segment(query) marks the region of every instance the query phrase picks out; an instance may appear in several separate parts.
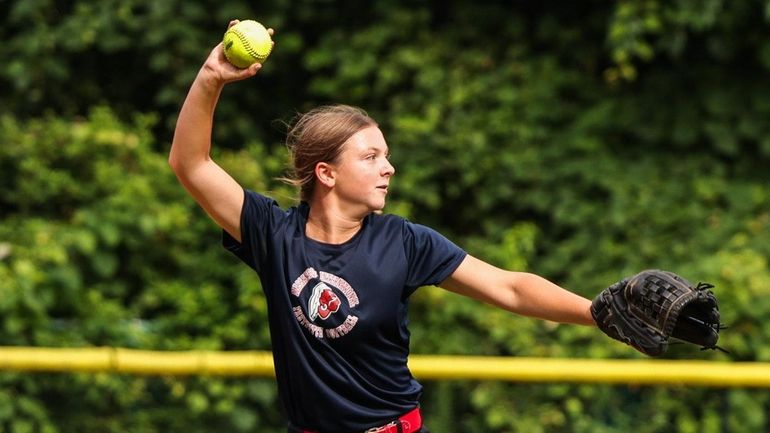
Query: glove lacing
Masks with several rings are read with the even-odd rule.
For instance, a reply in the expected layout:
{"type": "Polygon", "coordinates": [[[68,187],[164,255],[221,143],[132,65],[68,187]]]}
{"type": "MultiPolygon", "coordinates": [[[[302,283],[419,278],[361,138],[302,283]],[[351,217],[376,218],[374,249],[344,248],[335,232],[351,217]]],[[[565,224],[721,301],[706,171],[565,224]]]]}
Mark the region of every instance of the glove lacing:
{"type": "MultiPolygon", "coordinates": [[[[688,316],[683,316],[683,318],[688,320],[701,326],[708,327],[718,332],[729,327],[718,322],[706,322],[694,317],[688,316]]],[[[695,288],[698,291],[702,291],[710,289],[715,286],[712,284],[703,282],[699,282],[695,288]]],[[[717,345],[712,346],[705,346],[700,349],[701,351],[710,350],[718,350],[724,353],[729,354],[730,352],[723,348],[717,345]]]]}

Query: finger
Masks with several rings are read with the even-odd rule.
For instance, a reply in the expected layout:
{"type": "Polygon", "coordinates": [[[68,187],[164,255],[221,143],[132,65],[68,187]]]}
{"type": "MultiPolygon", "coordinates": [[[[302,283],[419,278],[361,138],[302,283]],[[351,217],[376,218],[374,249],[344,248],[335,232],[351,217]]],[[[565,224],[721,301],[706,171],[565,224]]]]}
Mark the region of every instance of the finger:
{"type": "Polygon", "coordinates": [[[223,47],[224,47],[224,43],[223,42],[219,42],[212,50],[210,56],[214,56],[219,59],[226,59],[223,47]]]}
{"type": "Polygon", "coordinates": [[[261,68],[261,64],[257,63],[243,69],[239,69],[231,65],[227,69],[224,73],[223,77],[225,82],[232,82],[244,80],[254,76],[261,68]]]}
{"type": "Polygon", "coordinates": [[[275,32],[273,28],[268,28],[267,30],[268,34],[272,37],[273,36],[275,32]]]}
{"type": "Polygon", "coordinates": [[[228,25],[228,29],[238,23],[240,21],[237,19],[233,19],[235,20],[231,20],[228,25]]]}
{"type": "Polygon", "coordinates": [[[249,66],[249,67],[238,71],[238,75],[239,75],[238,79],[245,79],[253,76],[257,74],[258,71],[262,68],[262,64],[258,63],[256,63],[249,66]]]}

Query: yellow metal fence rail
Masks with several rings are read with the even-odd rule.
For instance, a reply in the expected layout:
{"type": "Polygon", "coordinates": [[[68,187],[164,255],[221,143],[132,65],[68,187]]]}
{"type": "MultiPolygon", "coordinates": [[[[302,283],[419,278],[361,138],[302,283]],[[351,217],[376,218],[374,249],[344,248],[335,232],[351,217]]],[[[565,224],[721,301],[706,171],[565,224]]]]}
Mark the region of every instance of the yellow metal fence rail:
{"type": "MultiPolygon", "coordinates": [[[[657,360],[616,360],[485,357],[411,355],[409,365],[414,375],[420,379],[436,379],[447,380],[460,379],[526,382],[567,382],[621,384],[654,384],[726,387],[753,387],[770,388],[770,363],[738,363],[703,361],[657,360]]],[[[99,348],[54,348],[0,347],[0,370],[39,372],[103,372],[140,375],[274,376],[271,352],[261,351],[225,352],[205,351],[149,351],[107,347],[99,348]]]]}

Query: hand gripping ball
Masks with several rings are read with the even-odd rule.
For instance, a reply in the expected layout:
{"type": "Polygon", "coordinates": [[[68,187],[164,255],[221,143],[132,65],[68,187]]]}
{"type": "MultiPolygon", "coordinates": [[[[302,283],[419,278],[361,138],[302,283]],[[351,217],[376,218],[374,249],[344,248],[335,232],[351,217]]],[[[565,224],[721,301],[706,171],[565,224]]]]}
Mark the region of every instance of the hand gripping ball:
{"type": "Polygon", "coordinates": [[[246,68],[255,63],[261,63],[265,61],[269,55],[272,49],[272,39],[266,28],[261,24],[252,20],[245,20],[239,22],[228,29],[224,35],[223,42],[224,54],[228,61],[235,66],[242,69],[246,68]]]}

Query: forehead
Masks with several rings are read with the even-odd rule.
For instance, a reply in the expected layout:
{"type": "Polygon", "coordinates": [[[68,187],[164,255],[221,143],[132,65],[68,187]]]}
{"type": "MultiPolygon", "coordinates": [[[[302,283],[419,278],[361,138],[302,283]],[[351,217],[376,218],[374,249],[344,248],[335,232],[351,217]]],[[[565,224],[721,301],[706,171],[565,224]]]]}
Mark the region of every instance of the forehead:
{"type": "Polygon", "coordinates": [[[354,151],[364,151],[372,148],[385,151],[388,149],[384,136],[379,128],[375,126],[370,126],[359,131],[350,137],[345,144],[346,149],[354,151]]]}

